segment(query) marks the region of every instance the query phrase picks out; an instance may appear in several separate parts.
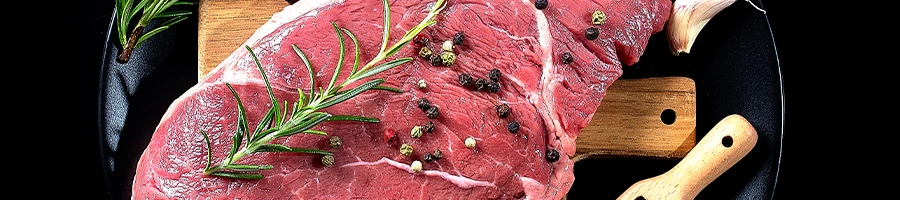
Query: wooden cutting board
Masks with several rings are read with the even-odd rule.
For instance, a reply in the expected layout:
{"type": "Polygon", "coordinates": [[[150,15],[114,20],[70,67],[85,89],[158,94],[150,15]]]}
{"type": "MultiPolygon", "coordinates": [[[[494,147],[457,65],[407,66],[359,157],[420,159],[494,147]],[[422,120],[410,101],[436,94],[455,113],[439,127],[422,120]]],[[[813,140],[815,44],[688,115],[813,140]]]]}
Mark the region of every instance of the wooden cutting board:
{"type": "MultiPolygon", "coordinates": [[[[696,92],[694,81],[684,77],[663,77],[642,79],[621,79],[612,84],[589,125],[583,129],[576,141],[577,149],[576,155],[573,159],[577,161],[590,157],[630,157],[676,159],[683,158],[696,144],[695,120],[696,92]],[[668,124],[664,123],[662,118],[672,118],[670,114],[674,114],[674,123],[668,124]]],[[[263,24],[274,14],[289,5],[286,0],[260,0],[256,1],[234,0],[201,0],[199,9],[198,74],[200,79],[237,49],[263,24]]]]}

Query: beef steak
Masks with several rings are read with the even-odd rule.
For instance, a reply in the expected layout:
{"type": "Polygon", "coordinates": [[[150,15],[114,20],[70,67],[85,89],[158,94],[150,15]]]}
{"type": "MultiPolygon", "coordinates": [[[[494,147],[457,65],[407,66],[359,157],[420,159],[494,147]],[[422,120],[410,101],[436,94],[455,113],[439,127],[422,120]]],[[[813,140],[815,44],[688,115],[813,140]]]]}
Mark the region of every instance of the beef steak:
{"type": "MultiPolygon", "coordinates": [[[[272,141],[292,147],[323,149],[334,153],[334,166],[326,167],[320,163],[321,155],[293,153],[258,153],[239,160],[241,164],[270,164],[275,168],[262,171],[262,180],[242,180],[202,175],[208,158],[206,144],[199,130],[208,131],[214,163],[225,157],[231,147],[231,136],[236,129],[237,104],[225,83],[233,85],[246,108],[251,127],[262,118],[271,105],[265,85],[248,51],[241,46],[196,85],[171,104],[139,161],[132,189],[132,199],[474,199],[562,199],[574,182],[572,157],[578,132],[588,124],[610,85],[621,75],[621,66],[634,64],[643,52],[650,35],[661,31],[671,9],[671,0],[601,0],[589,1],[553,0],[546,9],[537,10],[531,0],[451,0],[437,18],[438,23],[420,33],[430,41],[424,45],[439,53],[443,41],[451,40],[458,31],[464,34],[464,43],[453,48],[458,58],[452,66],[432,66],[429,60],[418,58],[419,46],[411,43],[395,56],[416,57],[414,61],[376,75],[387,80],[383,85],[403,89],[404,93],[376,90],[324,110],[334,115],[357,115],[381,118],[381,123],[345,122],[326,122],[314,128],[342,138],[342,146],[333,149],[328,143],[329,137],[300,134],[272,141]],[[458,76],[463,73],[487,80],[489,71],[495,68],[500,70],[499,92],[479,91],[460,85],[458,76]],[[409,164],[436,150],[443,151],[442,159],[423,163],[423,172],[412,172],[409,164]],[[438,117],[430,120],[417,104],[419,98],[426,98],[440,111],[438,117]],[[415,125],[423,126],[429,121],[434,123],[434,131],[419,138],[411,138],[409,132],[415,125]],[[596,9],[606,12],[607,24],[592,25],[590,16],[596,9]],[[592,26],[600,29],[600,38],[587,40],[583,30],[592,26]],[[397,142],[387,143],[381,134],[387,129],[396,130],[397,142]],[[498,117],[495,106],[506,103],[511,113],[505,118],[498,117]],[[404,143],[412,145],[415,151],[409,156],[400,155],[399,146],[404,143]],[[560,152],[558,160],[550,163],[545,156],[550,149],[560,152]],[[471,136],[478,144],[470,150],[463,142],[471,136]],[[512,134],[507,127],[512,120],[519,124],[519,130],[512,134]],[[566,65],[560,57],[568,52],[574,60],[566,65]],[[427,83],[425,90],[417,87],[420,79],[427,83]]],[[[373,58],[380,47],[383,14],[381,0],[344,2],[337,0],[308,0],[288,6],[255,32],[246,42],[258,56],[279,101],[298,99],[297,88],[309,88],[308,74],[289,44],[303,48],[316,72],[318,86],[325,87],[333,72],[338,55],[338,40],[331,26],[332,22],[355,33],[360,42],[362,63],[373,58]]],[[[391,1],[391,44],[425,17],[433,1],[391,1]]],[[[341,77],[348,75],[353,62],[345,62],[341,77]]],[[[352,43],[348,43],[346,55],[353,55],[352,43]]]]}

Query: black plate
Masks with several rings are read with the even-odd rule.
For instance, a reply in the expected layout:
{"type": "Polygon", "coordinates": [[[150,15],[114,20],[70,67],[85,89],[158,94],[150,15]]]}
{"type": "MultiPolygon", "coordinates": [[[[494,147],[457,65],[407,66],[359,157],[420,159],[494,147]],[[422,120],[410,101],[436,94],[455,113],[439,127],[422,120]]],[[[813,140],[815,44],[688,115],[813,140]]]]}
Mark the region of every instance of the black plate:
{"type": "MultiPolygon", "coordinates": [[[[675,57],[668,52],[667,39],[663,33],[652,35],[645,53],[637,65],[624,67],[623,79],[668,76],[683,76],[695,79],[697,90],[697,131],[698,141],[720,120],[731,114],[742,114],[758,131],[759,139],[755,147],[748,155],[704,189],[695,199],[772,199],[776,185],[781,157],[784,106],[781,71],[768,18],[745,2],[738,1],[714,17],[701,32],[689,55],[675,57]]],[[[119,64],[114,60],[119,51],[114,34],[108,37],[101,73],[99,103],[99,133],[102,161],[110,196],[114,199],[130,199],[131,185],[138,158],[148,143],[155,128],[170,103],[197,82],[197,17],[192,17],[147,41],[142,47],[137,49],[128,64],[119,64]]],[[[576,180],[569,194],[569,199],[614,199],[635,182],[661,174],[677,164],[677,160],[629,159],[588,159],[574,164],[576,180]]],[[[107,33],[114,33],[114,28],[107,33]]]]}

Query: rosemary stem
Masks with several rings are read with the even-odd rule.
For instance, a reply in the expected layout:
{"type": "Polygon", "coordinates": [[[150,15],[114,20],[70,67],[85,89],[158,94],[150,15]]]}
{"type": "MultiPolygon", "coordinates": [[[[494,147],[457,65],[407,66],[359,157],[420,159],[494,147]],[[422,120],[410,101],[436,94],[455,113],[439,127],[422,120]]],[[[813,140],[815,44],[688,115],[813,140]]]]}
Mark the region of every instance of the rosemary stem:
{"type": "Polygon", "coordinates": [[[126,46],[124,46],[122,51],[117,58],[118,63],[127,63],[130,58],[130,57],[138,39],[142,33],[145,27],[146,26],[137,26],[132,32],[126,44],[126,46]]]}

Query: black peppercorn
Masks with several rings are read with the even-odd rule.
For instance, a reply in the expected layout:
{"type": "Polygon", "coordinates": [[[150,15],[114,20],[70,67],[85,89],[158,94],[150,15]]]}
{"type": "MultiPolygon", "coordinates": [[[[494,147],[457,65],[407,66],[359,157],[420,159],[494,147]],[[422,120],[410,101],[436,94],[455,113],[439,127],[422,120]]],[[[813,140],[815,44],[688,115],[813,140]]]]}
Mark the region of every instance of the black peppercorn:
{"type": "Polygon", "coordinates": [[[535,7],[540,10],[547,8],[548,4],[548,0],[535,0],[535,7]]]}
{"type": "Polygon", "coordinates": [[[509,116],[510,112],[510,107],[505,103],[495,106],[495,109],[500,118],[506,118],[509,116]]]}
{"type": "Polygon", "coordinates": [[[434,122],[433,124],[430,120],[428,123],[427,121],[423,128],[425,132],[430,133],[432,133],[434,130],[434,122]]]}
{"type": "Polygon", "coordinates": [[[423,97],[424,98],[420,98],[417,102],[417,105],[421,110],[426,111],[430,109],[431,107],[431,105],[429,101],[423,97]]]}
{"type": "Polygon", "coordinates": [[[520,127],[519,123],[515,121],[512,121],[508,123],[507,127],[508,131],[512,133],[516,133],[518,132],[520,127]]]}
{"type": "Polygon", "coordinates": [[[589,40],[593,40],[597,39],[599,35],[599,31],[597,28],[593,27],[590,27],[585,30],[585,37],[589,40]]]}
{"type": "Polygon", "coordinates": [[[479,78],[474,82],[476,90],[483,90],[487,89],[488,82],[487,80],[482,78],[479,78]]]}
{"type": "Polygon", "coordinates": [[[430,162],[434,160],[434,158],[432,154],[430,153],[426,153],[423,157],[423,161],[428,162],[430,162]]]}
{"type": "Polygon", "coordinates": [[[432,53],[430,60],[431,65],[436,66],[440,66],[443,62],[443,61],[440,55],[435,53],[432,53]]]}
{"type": "Polygon", "coordinates": [[[500,88],[500,87],[499,83],[495,82],[489,82],[487,86],[487,90],[493,93],[499,92],[500,88]]]}
{"type": "Polygon", "coordinates": [[[458,78],[459,83],[463,86],[468,86],[472,84],[473,79],[469,74],[463,73],[464,74],[460,74],[458,78]]]}
{"type": "Polygon", "coordinates": [[[491,81],[498,82],[500,79],[500,70],[496,68],[489,70],[488,76],[491,81]]]}
{"type": "Polygon", "coordinates": [[[436,149],[433,154],[433,158],[434,160],[438,160],[442,159],[442,152],[438,149],[436,149]]]}
{"type": "Polygon", "coordinates": [[[549,150],[548,150],[546,154],[546,158],[548,162],[555,162],[559,160],[560,156],[559,152],[557,150],[551,149],[549,150]]]}
{"type": "Polygon", "coordinates": [[[561,61],[565,64],[569,64],[569,63],[573,62],[574,58],[569,52],[565,52],[567,53],[563,53],[561,57],[561,61]]]}
{"type": "Polygon", "coordinates": [[[465,39],[465,37],[462,32],[458,32],[453,36],[452,40],[455,45],[462,45],[465,39]]]}
{"type": "Polygon", "coordinates": [[[438,109],[439,108],[431,106],[426,112],[427,117],[431,119],[436,119],[438,117],[439,113],[438,109]]]}

